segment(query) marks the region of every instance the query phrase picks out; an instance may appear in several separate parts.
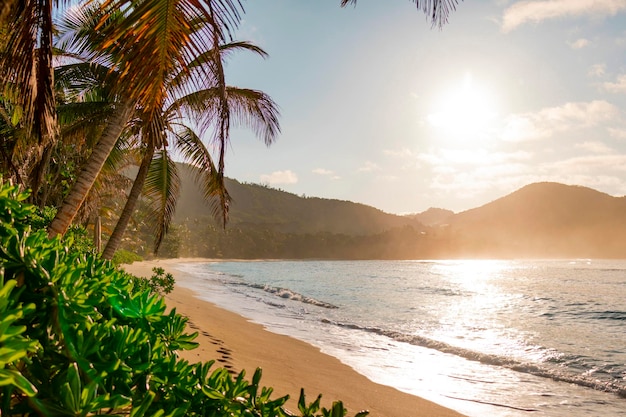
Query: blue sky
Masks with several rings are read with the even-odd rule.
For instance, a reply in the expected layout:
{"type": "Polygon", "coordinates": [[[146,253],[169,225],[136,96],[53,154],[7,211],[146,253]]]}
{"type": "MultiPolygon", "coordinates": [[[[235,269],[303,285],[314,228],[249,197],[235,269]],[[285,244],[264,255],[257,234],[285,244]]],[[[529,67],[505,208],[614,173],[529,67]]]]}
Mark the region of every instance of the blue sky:
{"type": "Polygon", "coordinates": [[[282,134],[270,148],[246,130],[234,129],[226,162],[226,175],[243,182],[264,183],[296,194],[361,202],[391,213],[419,212],[431,207],[447,208],[457,212],[480,206],[535,181],[552,181],[587,186],[617,196],[626,195],[626,0],[554,0],[546,1],[467,0],[459,4],[442,29],[434,28],[409,0],[360,0],[357,7],[339,8],[339,1],[251,0],[244,3],[247,12],[235,38],[255,42],[271,55],[267,60],[241,53],[230,60],[227,67],[229,84],[263,90],[280,105],[282,134]]]}

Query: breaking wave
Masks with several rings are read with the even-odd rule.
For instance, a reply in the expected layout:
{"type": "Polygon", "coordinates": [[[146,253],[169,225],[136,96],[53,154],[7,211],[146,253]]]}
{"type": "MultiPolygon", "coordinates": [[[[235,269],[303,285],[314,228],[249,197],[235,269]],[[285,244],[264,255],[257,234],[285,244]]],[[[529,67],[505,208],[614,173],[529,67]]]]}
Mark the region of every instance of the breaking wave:
{"type": "Polygon", "coordinates": [[[338,306],[310,297],[304,295],[287,288],[277,287],[264,284],[260,284],[241,282],[232,282],[229,284],[258,289],[283,299],[287,299],[323,308],[332,309],[337,309],[338,306]]]}
{"type": "MultiPolygon", "coordinates": [[[[328,324],[344,328],[371,333],[387,337],[393,340],[435,350],[485,364],[502,367],[515,371],[534,375],[540,377],[549,378],[556,381],[565,382],[600,391],[614,393],[621,397],[626,399],[626,384],[617,379],[619,376],[612,375],[609,380],[601,380],[593,375],[569,373],[559,369],[552,369],[539,363],[529,363],[520,361],[513,358],[498,355],[483,353],[455,346],[444,342],[413,334],[409,335],[399,332],[372,327],[368,327],[322,319],[322,323],[328,324]]],[[[575,362],[578,358],[571,358],[575,362]]]]}

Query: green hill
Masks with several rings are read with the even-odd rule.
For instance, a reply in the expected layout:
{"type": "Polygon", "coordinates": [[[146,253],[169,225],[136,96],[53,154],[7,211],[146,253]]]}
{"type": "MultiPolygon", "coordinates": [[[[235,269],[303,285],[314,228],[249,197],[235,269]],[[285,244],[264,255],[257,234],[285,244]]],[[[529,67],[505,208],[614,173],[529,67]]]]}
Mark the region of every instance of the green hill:
{"type": "Polygon", "coordinates": [[[169,237],[170,256],[193,256],[235,258],[406,259],[478,258],[626,258],[626,197],[614,197],[589,188],[552,183],[531,184],[483,206],[455,214],[448,210],[432,208],[422,213],[404,216],[389,214],[375,208],[353,202],[300,196],[256,184],[244,184],[234,180],[227,180],[227,187],[233,199],[228,226],[224,229],[211,217],[209,208],[188,173],[183,170],[183,188],[175,218],[175,224],[169,237]]]}
{"type": "Polygon", "coordinates": [[[591,258],[595,257],[626,258],[626,198],[613,196],[585,187],[546,182],[528,185],[509,195],[477,208],[454,215],[449,220],[449,232],[454,241],[459,255],[501,257],[576,257],[591,258]]]}
{"type": "MultiPolygon", "coordinates": [[[[232,198],[228,228],[265,228],[276,232],[301,234],[330,233],[352,235],[367,235],[379,233],[395,228],[409,226],[421,231],[426,229],[417,219],[385,213],[378,209],[361,204],[345,201],[312,197],[304,197],[258,184],[245,184],[232,179],[226,179],[227,189],[232,198]]],[[[175,222],[188,221],[194,219],[207,219],[210,215],[210,210],[202,197],[202,193],[187,169],[183,166],[182,171],[183,185],[175,216],[175,222]]]]}

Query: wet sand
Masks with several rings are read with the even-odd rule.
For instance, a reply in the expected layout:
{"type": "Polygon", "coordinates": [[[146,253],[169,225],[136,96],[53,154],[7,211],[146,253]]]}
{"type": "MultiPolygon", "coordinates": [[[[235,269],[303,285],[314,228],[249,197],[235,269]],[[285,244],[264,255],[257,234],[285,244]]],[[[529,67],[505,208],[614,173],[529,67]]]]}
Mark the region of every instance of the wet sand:
{"type": "MultiPolygon", "coordinates": [[[[296,412],[300,389],[304,388],[308,403],[314,400],[318,394],[322,393],[322,406],[329,408],[333,401],[341,400],[348,411],[348,417],[363,409],[369,410],[372,417],[461,417],[461,414],[429,401],[371,381],[335,358],[321,352],[318,348],[290,337],[269,332],[260,325],[196,297],[195,292],[176,284],[174,291],[165,297],[168,308],[176,308],[177,312],[187,317],[189,330],[198,332],[199,348],[189,351],[183,351],[180,356],[192,362],[216,360],[218,365],[236,374],[242,370],[246,371],[247,379],[251,378],[255,370],[260,367],[263,372],[261,385],[274,388],[274,399],[287,394],[291,397],[285,408],[296,412]]],[[[184,274],[171,268],[178,262],[211,261],[204,259],[174,259],[137,262],[122,267],[128,272],[138,276],[151,277],[153,267],[160,267],[173,274],[178,284],[185,280],[184,274]]]]}

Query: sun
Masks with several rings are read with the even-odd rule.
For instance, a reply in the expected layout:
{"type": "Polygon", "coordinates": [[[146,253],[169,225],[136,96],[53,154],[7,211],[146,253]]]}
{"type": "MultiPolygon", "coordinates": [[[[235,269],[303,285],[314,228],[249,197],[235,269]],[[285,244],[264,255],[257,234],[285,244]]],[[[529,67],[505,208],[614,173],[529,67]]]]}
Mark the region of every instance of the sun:
{"type": "Polygon", "coordinates": [[[430,125],[440,133],[454,140],[459,141],[478,139],[486,134],[491,127],[497,115],[495,109],[493,97],[488,90],[481,86],[476,85],[470,75],[466,75],[462,84],[453,87],[444,93],[433,103],[432,110],[427,119],[430,125]]]}

